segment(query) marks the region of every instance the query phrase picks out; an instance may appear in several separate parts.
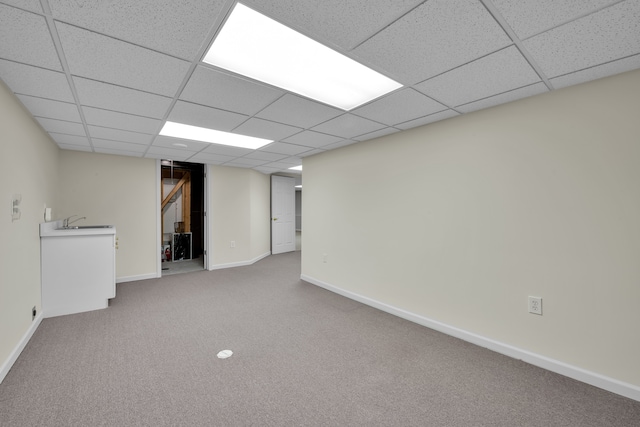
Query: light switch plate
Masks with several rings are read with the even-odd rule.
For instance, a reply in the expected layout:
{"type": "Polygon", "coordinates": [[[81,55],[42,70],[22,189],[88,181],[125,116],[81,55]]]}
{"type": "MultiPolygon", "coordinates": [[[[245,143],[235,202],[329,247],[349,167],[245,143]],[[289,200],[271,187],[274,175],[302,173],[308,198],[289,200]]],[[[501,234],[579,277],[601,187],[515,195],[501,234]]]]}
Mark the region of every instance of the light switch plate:
{"type": "Polygon", "coordinates": [[[21,194],[13,194],[12,199],[11,207],[12,215],[12,222],[16,220],[20,219],[21,213],[20,205],[21,203],[22,198],[21,194]]]}

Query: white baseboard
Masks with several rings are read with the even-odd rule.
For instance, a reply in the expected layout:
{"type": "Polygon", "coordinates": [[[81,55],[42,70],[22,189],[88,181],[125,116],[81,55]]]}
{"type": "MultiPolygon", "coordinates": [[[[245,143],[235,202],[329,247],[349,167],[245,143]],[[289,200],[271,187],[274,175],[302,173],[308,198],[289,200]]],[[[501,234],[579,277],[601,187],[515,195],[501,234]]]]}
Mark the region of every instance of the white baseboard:
{"type": "Polygon", "coordinates": [[[312,284],[388,313],[432,329],[502,354],[591,385],[640,402],[640,387],[627,383],[556,360],[534,353],[461,329],[412,313],[332,285],[302,274],[300,279],[312,284]]]}
{"type": "Polygon", "coordinates": [[[9,358],[4,362],[0,368],[0,384],[2,382],[21,353],[37,329],[43,318],[42,312],[36,316],[36,318],[32,321],[30,326],[9,356],[9,358]]]}
{"type": "Polygon", "coordinates": [[[131,276],[125,276],[116,278],[116,283],[122,283],[135,281],[144,280],[155,278],[158,278],[157,273],[148,273],[150,274],[146,274],[131,276]]]}
{"type": "Polygon", "coordinates": [[[210,271],[220,269],[245,266],[251,265],[272,254],[271,252],[267,252],[255,258],[247,261],[243,261],[231,263],[211,265],[209,268],[210,271]]]}

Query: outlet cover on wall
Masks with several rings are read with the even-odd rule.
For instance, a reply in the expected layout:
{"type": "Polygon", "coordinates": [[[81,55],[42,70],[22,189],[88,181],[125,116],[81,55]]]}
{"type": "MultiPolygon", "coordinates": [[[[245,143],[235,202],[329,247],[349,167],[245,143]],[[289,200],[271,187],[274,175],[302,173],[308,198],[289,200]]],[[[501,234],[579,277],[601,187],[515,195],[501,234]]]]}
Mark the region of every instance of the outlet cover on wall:
{"type": "Polygon", "coordinates": [[[528,312],[533,314],[542,315],[542,298],[540,297],[529,296],[528,299],[528,312]]]}

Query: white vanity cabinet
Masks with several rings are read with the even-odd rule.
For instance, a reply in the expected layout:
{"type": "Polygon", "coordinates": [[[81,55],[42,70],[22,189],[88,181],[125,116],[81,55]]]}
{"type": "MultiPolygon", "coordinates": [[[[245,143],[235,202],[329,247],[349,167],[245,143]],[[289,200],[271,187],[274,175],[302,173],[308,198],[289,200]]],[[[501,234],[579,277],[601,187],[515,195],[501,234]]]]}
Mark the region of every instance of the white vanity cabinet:
{"type": "Polygon", "coordinates": [[[108,300],[115,297],[115,226],[85,227],[78,229],[59,229],[57,223],[43,223],[40,228],[41,245],[42,307],[44,317],[50,317],[107,308],[108,300]]]}

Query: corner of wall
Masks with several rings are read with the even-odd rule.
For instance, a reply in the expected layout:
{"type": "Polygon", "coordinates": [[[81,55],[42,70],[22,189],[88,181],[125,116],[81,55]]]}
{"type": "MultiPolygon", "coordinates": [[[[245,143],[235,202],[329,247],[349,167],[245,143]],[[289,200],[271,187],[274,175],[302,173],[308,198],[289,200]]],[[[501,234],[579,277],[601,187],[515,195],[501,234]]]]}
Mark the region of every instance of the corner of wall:
{"type": "Polygon", "coordinates": [[[13,219],[9,209],[0,209],[0,230],[3,240],[0,250],[0,258],[4,261],[0,272],[0,317],[0,362],[3,372],[9,369],[39,323],[33,319],[32,310],[35,305],[37,313],[41,313],[41,281],[39,223],[44,222],[45,206],[56,211],[59,205],[59,158],[60,150],[10,90],[0,81],[0,158],[7,160],[0,170],[0,199],[9,202],[15,193],[21,197],[19,219],[13,219]]]}

